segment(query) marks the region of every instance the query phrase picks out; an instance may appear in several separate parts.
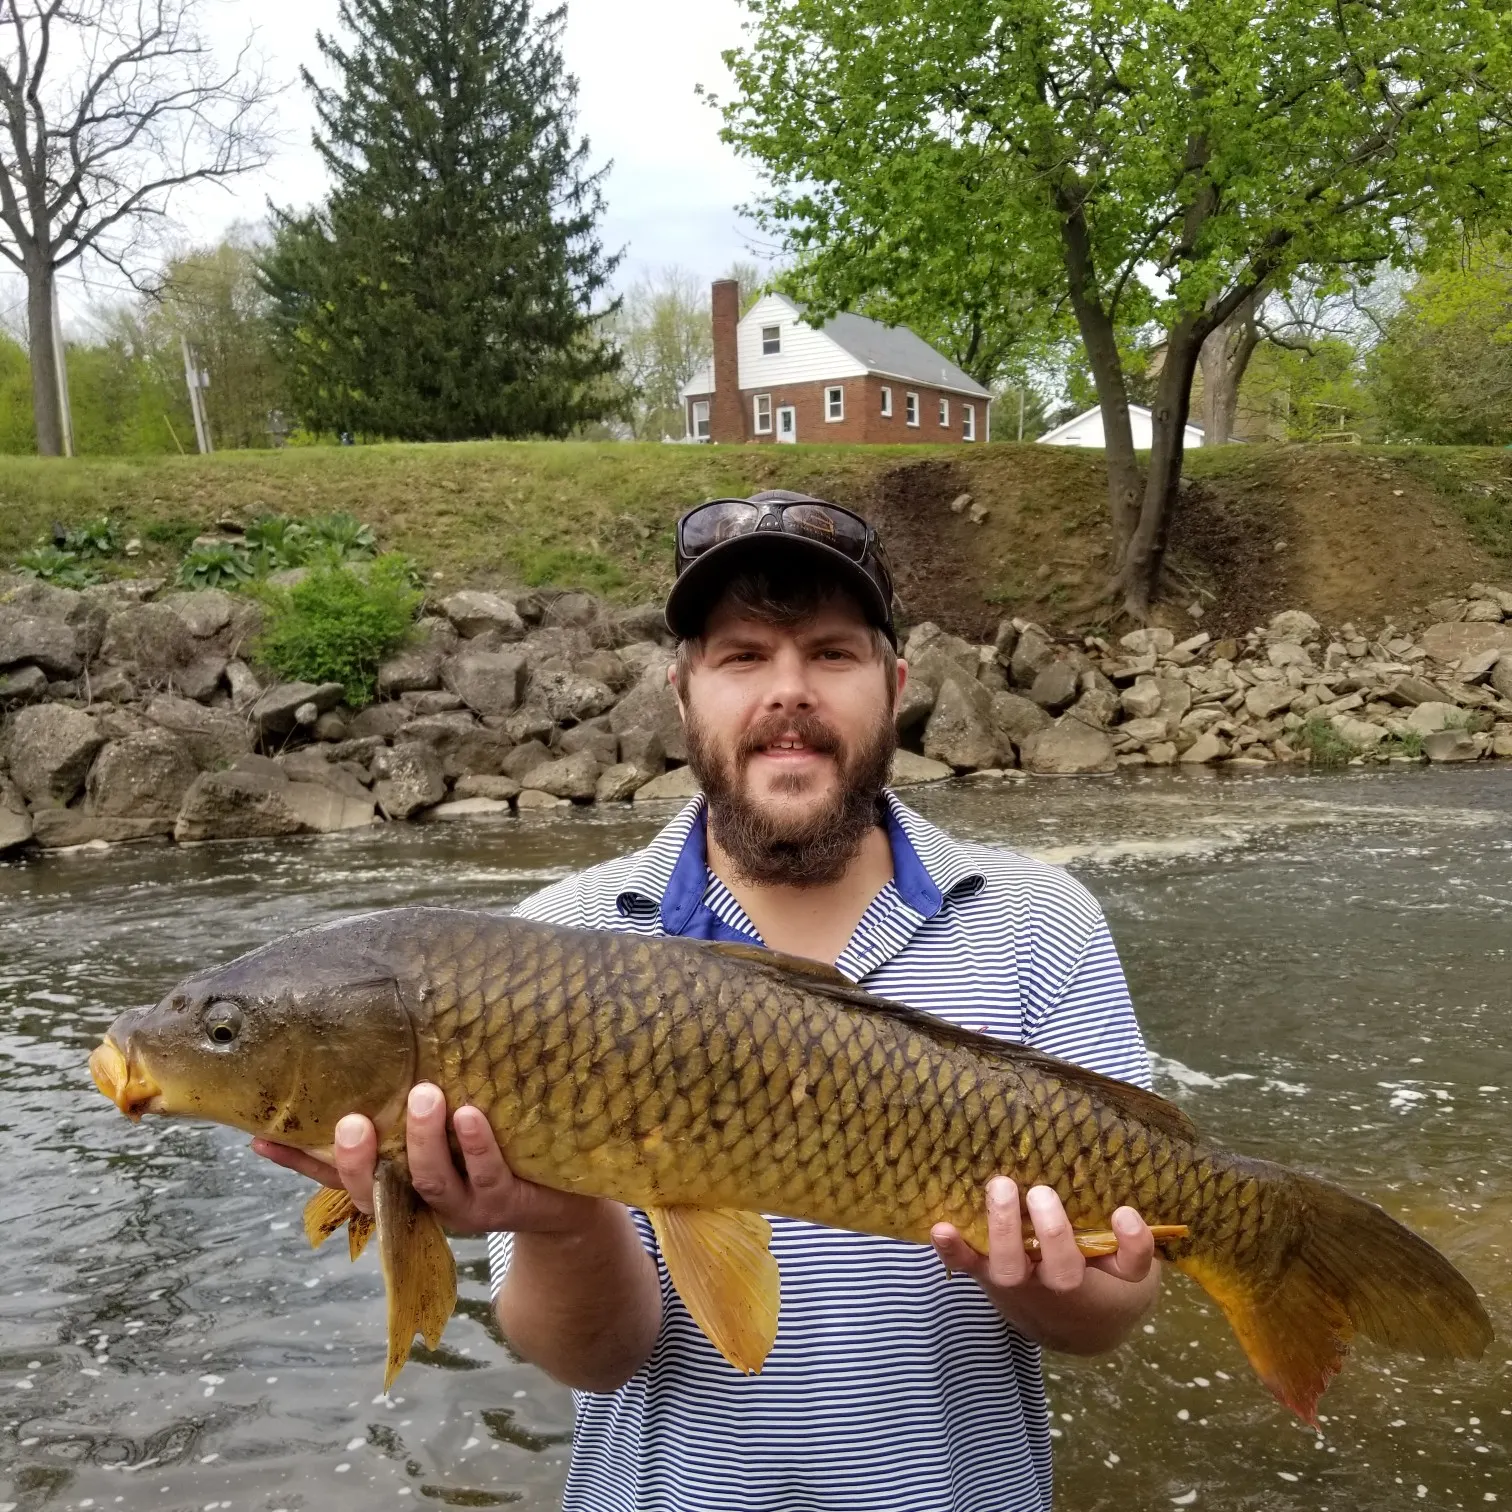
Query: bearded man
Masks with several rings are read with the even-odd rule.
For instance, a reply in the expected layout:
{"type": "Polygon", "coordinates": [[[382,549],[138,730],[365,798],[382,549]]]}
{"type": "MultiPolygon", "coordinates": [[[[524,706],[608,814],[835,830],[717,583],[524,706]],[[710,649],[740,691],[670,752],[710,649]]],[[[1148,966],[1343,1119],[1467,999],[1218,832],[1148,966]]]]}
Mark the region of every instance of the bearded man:
{"type": "MultiPolygon", "coordinates": [[[[947,1224],[933,1231],[933,1249],[772,1216],[772,1249],[782,1275],[780,1329],[761,1374],[742,1377],[715,1352],[675,1294],[646,1215],[605,1200],[560,1193],[512,1177],[482,1113],[464,1106],[450,1118],[467,1170],[452,1163],[440,1090],[420,1085],[408,1101],[408,1147],[414,1185],[455,1233],[489,1233],[498,1320],[515,1352],[576,1390],[577,1418],[564,1507],[576,1512],[1044,1512],[1051,1506],[1050,1436],[1041,1347],[1091,1355],[1116,1347],[1154,1303],[1159,1281],[1150,1229],[1127,1207],[1113,1215],[1117,1254],[1083,1260],[1057,1194],[997,1177],[988,1185],[989,1254],[980,1256],[947,1224]],[[1025,1252],[1025,1214],[1040,1244],[1037,1258],[1025,1252]]],[[[885,786],[894,747],[894,708],[908,672],[896,653],[890,570],[875,531],[853,512],[794,493],[706,502],[681,519],[667,621],[679,641],[672,677],[702,793],[643,850],[555,884],[525,901],[519,913],[551,924],[748,943],[826,962],[871,992],[1146,1086],[1149,1064],[1111,938],[1097,903],[1063,872],[1005,851],[957,842],[903,805],[885,786]]],[[[349,1192],[368,1210],[376,1148],[371,1124],[352,1116],[336,1129],[336,1169],[259,1141],[259,1151],[349,1192]]]]}

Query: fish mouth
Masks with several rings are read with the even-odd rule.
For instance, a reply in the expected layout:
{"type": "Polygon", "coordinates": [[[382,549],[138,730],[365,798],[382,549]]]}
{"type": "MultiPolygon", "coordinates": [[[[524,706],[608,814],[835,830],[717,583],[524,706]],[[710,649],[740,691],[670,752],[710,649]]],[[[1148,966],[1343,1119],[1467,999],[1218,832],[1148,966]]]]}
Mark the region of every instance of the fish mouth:
{"type": "Polygon", "coordinates": [[[132,1066],[127,1055],[108,1037],[92,1053],[89,1060],[89,1068],[96,1087],[135,1123],[146,1112],[155,1111],[154,1105],[161,1094],[161,1088],[138,1066],[132,1066]]]}

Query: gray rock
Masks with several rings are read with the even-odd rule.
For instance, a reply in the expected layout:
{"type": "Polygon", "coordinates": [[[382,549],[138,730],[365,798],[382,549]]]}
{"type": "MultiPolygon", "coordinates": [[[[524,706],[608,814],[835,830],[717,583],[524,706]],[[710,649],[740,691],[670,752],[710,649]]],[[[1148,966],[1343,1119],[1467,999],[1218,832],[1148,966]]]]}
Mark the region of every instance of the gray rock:
{"type": "Polygon", "coordinates": [[[520,648],[526,658],[529,677],[547,671],[576,672],[594,653],[596,648],[590,635],[580,628],[564,626],[542,628],[533,632],[520,648]]]}
{"type": "Polygon", "coordinates": [[[170,679],[170,688],[185,697],[198,702],[207,702],[218,690],[228,665],[227,658],[216,653],[206,653],[173,672],[170,679]]]}
{"type": "Polygon", "coordinates": [[[913,667],[929,651],[937,652],[970,677],[976,678],[979,660],[977,647],[964,639],[944,631],[935,622],[925,621],[913,628],[908,637],[903,652],[903,658],[913,667]]]}
{"type": "Polygon", "coordinates": [[[524,690],[526,671],[526,658],[519,650],[483,651],[464,649],[446,660],[441,670],[445,685],[480,715],[508,715],[518,707],[524,690]]]}
{"type": "Polygon", "coordinates": [[[1490,685],[1502,699],[1512,702],[1512,651],[1503,654],[1490,670],[1490,685]]]}
{"type": "Polygon", "coordinates": [[[583,676],[604,684],[616,693],[624,691],[640,677],[640,668],[627,662],[615,650],[597,649],[579,663],[576,670],[583,676]]]}
{"type": "Polygon", "coordinates": [[[441,761],[431,746],[419,741],[410,740],[401,742],[375,759],[372,768],[375,778],[374,792],[382,812],[391,820],[409,819],[416,811],[442,801],[446,792],[445,776],[441,761]]]}
{"type": "Polygon", "coordinates": [[[1101,775],[1116,771],[1118,762],[1109,737],[1078,720],[1066,718],[1052,726],[1030,734],[1020,748],[1020,760],[1024,770],[1037,775],[1101,775]]]}
{"type": "Polygon", "coordinates": [[[119,667],[108,666],[85,674],[90,703],[105,703],[120,704],[132,702],[136,697],[136,690],[125,670],[119,667]]]}
{"type": "Polygon", "coordinates": [[[1319,638],[1322,626],[1311,615],[1299,610],[1289,610],[1278,613],[1270,620],[1265,633],[1266,643],[1288,642],[1300,644],[1319,638]]]}
{"type": "MultiPolygon", "coordinates": [[[[526,707],[502,719],[502,728],[508,739],[515,744],[523,744],[534,741],[547,745],[553,740],[557,732],[556,722],[545,710],[534,707],[526,707]]],[[[485,716],[485,721],[493,726],[499,723],[499,716],[485,716]]]]}
{"type": "Polygon", "coordinates": [[[1159,712],[1161,701],[1161,690],[1155,679],[1148,676],[1141,676],[1130,686],[1124,689],[1120,699],[1122,710],[1133,719],[1149,719],[1159,712]]]}
{"type": "Polygon", "coordinates": [[[894,787],[916,785],[948,779],[954,776],[954,769],[947,764],[902,749],[894,753],[888,784],[894,787]]]}
{"type": "Polygon", "coordinates": [[[1424,735],[1449,729],[1463,729],[1465,717],[1454,703],[1426,701],[1415,706],[1407,716],[1406,721],[1410,728],[1424,735]]]}
{"type": "Polygon", "coordinates": [[[0,773],[0,854],[25,844],[31,839],[33,832],[33,821],[26,809],[23,795],[7,777],[0,773]]]}
{"type": "Polygon", "coordinates": [[[1119,711],[1119,699],[1116,693],[1095,688],[1084,691],[1068,711],[1068,717],[1077,718],[1097,729],[1106,729],[1111,726],[1119,711]]]}
{"type": "Polygon", "coordinates": [[[38,617],[0,604],[0,669],[11,668],[26,663],[34,664],[51,678],[70,678],[78,675],[84,664],[76,633],[72,627],[60,619],[38,617]]]}
{"type": "Polygon", "coordinates": [[[193,636],[199,639],[211,638],[230,626],[239,603],[229,592],[218,589],[204,589],[170,595],[164,602],[178,615],[193,636]]]}
{"type": "Polygon", "coordinates": [[[522,789],[532,789],[580,802],[591,801],[594,797],[597,783],[602,767],[589,751],[581,751],[575,754],[541,764],[520,778],[522,789]]]}
{"type": "Polygon", "coordinates": [[[506,735],[475,722],[469,713],[442,714],[413,720],[402,726],[396,735],[396,741],[419,741],[429,746],[437,755],[446,778],[454,779],[468,773],[497,774],[513,746],[506,735]]]}
{"type": "Polygon", "coordinates": [[[605,684],[572,672],[551,670],[532,673],[530,688],[531,701],[542,706],[557,723],[576,722],[604,713],[615,705],[615,694],[605,684]]]}
{"type": "Polygon", "coordinates": [[[0,709],[36,702],[47,695],[48,681],[46,674],[37,666],[23,666],[0,674],[0,709]]]}
{"type": "Polygon", "coordinates": [[[453,796],[458,800],[481,798],[506,803],[519,795],[521,785],[510,777],[500,774],[465,774],[457,779],[453,787],[453,796]]]}
{"type": "Polygon", "coordinates": [[[1188,684],[1179,677],[1160,677],[1156,679],[1161,695],[1160,713],[1174,724],[1186,714],[1192,705],[1192,691],[1188,684]]]}
{"type": "Polygon", "coordinates": [[[174,673],[196,659],[201,653],[200,645],[183,620],[171,607],[162,603],[127,604],[111,614],[105,631],[100,653],[103,661],[132,667],[134,680],[144,686],[166,687],[174,673]]]}
{"type": "Polygon", "coordinates": [[[1120,645],[1136,656],[1145,655],[1151,652],[1160,655],[1170,652],[1175,644],[1175,635],[1171,630],[1160,627],[1148,627],[1129,632],[1120,638],[1120,645]]]}
{"type": "Polygon", "coordinates": [[[227,710],[207,708],[192,701],[169,694],[159,694],[150,701],[145,711],[148,720],[175,735],[181,740],[200,769],[209,770],[228,765],[252,749],[252,732],[245,719],[227,710]]]}
{"type": "Polygon", "coordinates": [[[1030,623],[1022,628],[1010,662],[1010,675],[1015,687],[1030,688],[1041,670],[1057,657],[1058,649],[1052,637],[1040,626],[1030,623]]]}
{"type": "Polygon", "coordinates": [[[1131,719],[1120,726],[1116,733],[1119,738],[1146,747],[1162,742],[1167,739],[1169,732],[1168,722],[1164,718],[1150,717],[1131,719]]]}
{"type": "Polygon", "coordinates": [[[1186,749],[1181,751],[1178,757],[1178,763],[1195,765],[1212,763],[1228,755],[1228,747],[1217,733],[1210,729],[1200,732],[1186,749]]]}
{"type": "Polygon", "coordinates": [[[393,698],[403,693],[433,690],[442,686],[442,656],[439,650],[426,646],[398,652],[380,665],[377,676],[377,691],[382,698],[393,698]]]}
{"type": "Polygon", "coordinates": [[[1076,699],[1079,685],[1079,671],[1069,660],[1055,660],[1043,667],[1030,687],[1029,696],[1032,701],[1053,713],[1062,712],[1076,699]]]}
{"type": "Polygon", "coordinates": [[[1005,669],[1010,667],[1013,654],[1019,638],[1019,631],[1012,619],[1005,619],[999,622],[994,639],[993,649],[998,664],[1005,669]]]}
{"type": "Polygon", "coordinates": [[[665,758],[675,761],[687,761],[687,746],[675,692],[665,680],[665,670],[649,672],[615,705],[610,715],[610,729],[622,739],[629,734],[660,737],[665,758]]]}
{"type": "Polygon", "coordinates": [[[491,632],[504,641],[522,639],[525,633],[525,625],[513,603],[496,594],[465,589],[441,601],[441,610],[462,637],[469,639],[491,632]]]}
{"type": "Polygon", "coordinates": [[[281,754],[274,759],[291,781],[327,787],[335,792],[359,802],[370,800],[365,771],[355,763],[334,762],[328,759],[327,748],[316,746],[281,754]]]}
{"type": "Polygon", "coordinates": [[[661,772],[665,764],[666,754],[661,736],[654,730],[632,730],[617,738],[617,762],[634,766],[648,778],[661,772]]]}
{"type": "Polygon", "coordinates": [[[304,833],[304,820],[286,801],[289,779],[276,765],[272,771],[240,769],[202,772],[187,792],[173,831],[175,840],[182,844],[210,840],[274,837],[304,833]]]}
{"type": "Polygon", "coordinates": [[[1031,734],[1050,727],[1053,721],[1041,706],[1030,699],[1011,692],[993,694],[991,702],[991,715],[995,728],[1010,740],[1015,747],[1020,747],[1031,734]]]}
{"type": "Polygon", "coordinates": [[[175,819],[187,792],[199,773],[195,762],[184,743],[170,731],[161,728],[104,745],[87,777],[88,812],[98,817],[175,819]]]}
{"type": "Polygon", "coordinates": [[[608,728],[596,728],[593,723],[576,726],[563,732],[558,743],[560,753],[568,756],[587,751],[603,767],[613,766],[619,759],[619,740],[608,728]]]}
{"type": "Polygon", "coordinates": [[[543,742],[532,739],[524,742],[512,749],[502,760],[499,769],[501,773],[519,781],[530,771],[552,759],[552,753],[543,742]]]}
{"type": "Polygon", "coordinates": [[[1413,707],[1424,703],[1444,701],[1444,695],[1441,689],[1425,679],[1410,675],[1395,677],[1375,695],[1387,702],[1403,707],[1413,707]]]}
{"type": "Polygon", "coordinates": [[[255,700],[248,711],[248,718],[261,736],[290,734],[299,725],[298,712],[306,704],[313,704],[317,715],[337,706],[344,698],[344,685],[334,682],[318,684],[297,681],[276,684],[265,691],[255,700]]]}
{"type": "Polygon", "coordinates": [[[552,795],[536,789],[523,789],[516,800],[516,811],[522,813],[541,810],[571,808],[570,800],[552,795]]]}
{"type": "Polygon", "coordinates": [[[1385,728],[1370,721],[1356,718],[1348,714],[1342,714],[1331,717],[1332,726],[1341,739],[1358,751],[1365,752],[1373,750],[1387,738],[1388,732],[1385,728]]]}
{"type": "Polygon", "coordinates": [[[231,695],[232,707],[240,711],[249,707],[262,692],[262,685],[247,663],[239,659],[232,659],[226,665],[225,676],[231,695]]]}
{"type": "Polygon", "coordinates": [[[900,737],[923,724],[933,709],[936,695],[934,688],[911,672],[899,697],[895,709],[895,727],[900,737]]]}
{"type": "Polygon", "coordinates": [[[34,805],[67,805],[82,788],[92,761],[105,742],[104,735],[91,715],[55,704],[38,704],[21,709],[12,716],[8,732],[7,751],[11,776],[19,790],[34,805]]]}
{"type": "Polygon", "coordinates": [[[283,801],[301,822],[303,832],[323,834],[363,827],[373,824],[376,819],[374,799],[364,790],[355,795],[340,791],[327,784],[317,784],[291,781],[283,792],[283,801]]]}
{"type": "Polygon", "coordinates": [[[374,703],[360,710],[348,721],[348,739],[386,738],[393,735],[414,717],[413,712],[401,703],[374,703]]]}
{"type": "Polygon", "coordinates": [[[1470,601],[1467,605],[1462,619],[1468,623],[1500,623],[1503,618],[1503,608],[1498,599],[1485,598],[1470,601]]]}
{"type": "Polygon", "coordinates": [[[651,603],[620,610],[611,614],[615,645],[622,646],[649,641],[668,646],[675,644],[675,638],[666,626],[663,608],[660,604],[651,603]]]}
{"type": "Polygon", "coordinates": [[[508,817],[514,813],[513,805],[508,801],[481,796],[444,801],[415,815],[417,821],[426,824],[454,820],[473,819],[491,817],[508,817]]]}
{"type": "Polygon", "coordinates": [[[633,763],[621,762],[610,766],[601,772],[595,787],[595,801],[599,803],[621,802],[630,800],[637,789],[650,779],[648,773],[633,763]]]}
{"type": "Polygon", "coordinates": [[[589,594],[577,591],[559,593],[546,607],[541,618],[543,624],[549,627],[565,626],[585,628],[594,624],[601,616],[603,611],[598,600],[589,594]]]}
{"type": "Polygon", "coordinates": [[[702,790],[690,767],[681,766],[649,780],[635,791],[633,800],[636,804],[655,801],[685,801],[697,796],[702,790]]]}
{"type": "Polygon", "coordinates": [[[43,808],[34,814],[34,842],[43,849],[59,849],[85,845],[116,844],[165,837],[173,832],[175,821],[172,815],[121,817],[98,816],[78,808],[43,808]]]}
{"type": "Polygon", "coordinates": [[[410,691],[400,695],[400,702],[417,716],[423,716],[460,711],[466,708],[466,702],[458,694],[442,690],[410,691]]]}
{"type": "Polygon", "coordinates": [[[1431,625],[1420,634],[1419,642],[1435,662],[1447,665],[1494,648],[1504,651],[1512,651],[1512,625],[1500,624],[1447,622],[1431,625]]]}
{"type": "Polygon", "coordinates": [[[347,719],[340,710],[333,710],[319,715],[311,732],[315,739],[322,742],[337,743],[344,741],[349,733],[347,719]]]}
{"type": "Polygon", "coordinates": [[[1477,760],[1480,754],[1480,744],[1465,730],[1442,730],[1425,735],[1422,744],[1423,752],[1431,762],[1439,763],[1477,760]]]}
{"type": "Polygon", "coordinates": [[[1000,749],[1000,741],[991,721],[989,704],[986,714],[973,701],[960,681],[951,677],[941,687],[924,732],[922,753],[928,758],[942,762],[957,770],[972,770],[997,765],[1000,749]]]}
{"type": "Polygon", "coordinates": [[[1291,707],[1298,696],[1298,690],[1283,682],[1257,684],[1246,691],[1244,699],[1244,708],[1256,720],[1266,720],[1291,707]]]}

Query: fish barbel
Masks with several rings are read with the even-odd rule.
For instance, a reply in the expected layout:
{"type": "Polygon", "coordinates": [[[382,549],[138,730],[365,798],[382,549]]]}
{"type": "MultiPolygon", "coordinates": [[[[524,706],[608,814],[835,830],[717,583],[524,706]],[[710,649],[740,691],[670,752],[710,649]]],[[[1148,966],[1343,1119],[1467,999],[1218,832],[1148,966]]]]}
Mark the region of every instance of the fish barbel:
{"type": "Polygon", "coordinates": [[[1057,1191],[1085,1252],[1108,1251],[1110,1214],[1127,1203],[1158,1231],[1162,1255],[1216,1299],[1266,1386],[1307,1421],[1357,1332],[1394,1349],[1435,1357],[1480,1357],[1492,1332],[1474,1289],[1435,1249],[1376,1207],[1312,1176],[1205,1146],[1184,1113],[1152,1093],[867,994],[829,967],[752,947],[559,928],[485,912],[405,907],[307,931],[185,980],[157,1005],[122,1014],[90,1059],[95,1082],[124,1112],[205,1118],[329,1157],[336,1121],[354,1111],[374,1120],[381,1144],[372,1220],[355,1211],[345,1193],[322,1188],[306,1208],[306,1229],[315,1244],[346,1223],[354,1259],[375,1227],[390,1305],[387,1389],[420,1332],[434,1347],[455,1303],[455,1267],[439,1222],[410,1186],[404,1150],[406,1094],[420,1080],[437,1083],[452,1109],[468,1102],[486,1114],[511,1169],[551,1188],[619,1200],[649,1213],[676,1289],[711,1342],[739,1370],[758,1371],[776,1336],[780,1283],[763,1212],[925,1244],[941,1220],[986,1251],[985,1184],[998,1173],[1057,1191]]]}

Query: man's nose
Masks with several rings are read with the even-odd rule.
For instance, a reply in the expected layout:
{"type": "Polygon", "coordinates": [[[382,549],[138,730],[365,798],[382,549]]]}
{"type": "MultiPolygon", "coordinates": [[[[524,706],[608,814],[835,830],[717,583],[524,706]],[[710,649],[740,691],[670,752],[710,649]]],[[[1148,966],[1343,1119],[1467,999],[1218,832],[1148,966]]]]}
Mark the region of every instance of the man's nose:
{"type": "Polygon", "coordinates": [[[766,701],[770,709],[806,709],[812,706],[815,700],[808,659],[789,647],[772,659],[771,672],[766,701]]]}

